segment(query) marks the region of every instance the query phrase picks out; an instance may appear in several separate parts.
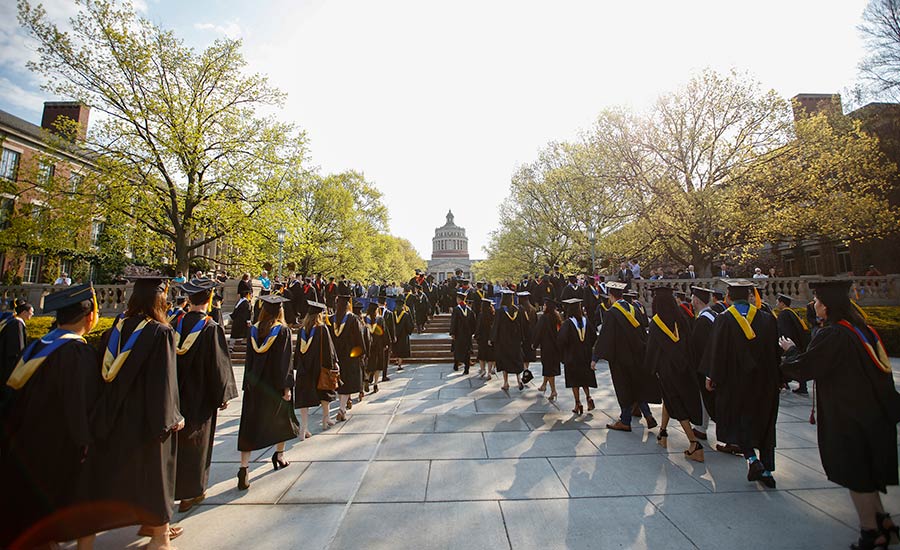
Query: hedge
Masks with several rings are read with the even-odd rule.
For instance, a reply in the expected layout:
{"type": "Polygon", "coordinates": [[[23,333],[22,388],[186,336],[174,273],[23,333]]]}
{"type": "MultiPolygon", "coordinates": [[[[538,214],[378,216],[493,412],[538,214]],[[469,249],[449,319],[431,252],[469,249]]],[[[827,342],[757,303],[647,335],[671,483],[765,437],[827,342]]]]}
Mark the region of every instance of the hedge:
{"type": "MultiPolygon", "coordinates": [[[[893,306],[889,307],[867,307],[863,308],[868,317],[868,321],[879,333],[889,354],[895,357],[900,356],[900,307],[893,306]]],[[[47,333],[54,317],[34,317],[27,324],[27,334],[29,340],[40,337],[47,333]]],[[[102,317],[99,321],[97,327],[86,337],[88,341],[98,347],[102,333],[111,327],[114,318],[108,317],[102,317]]],[[[805,308],[796,308],[797,313],[805,319],[805,308]]]]}

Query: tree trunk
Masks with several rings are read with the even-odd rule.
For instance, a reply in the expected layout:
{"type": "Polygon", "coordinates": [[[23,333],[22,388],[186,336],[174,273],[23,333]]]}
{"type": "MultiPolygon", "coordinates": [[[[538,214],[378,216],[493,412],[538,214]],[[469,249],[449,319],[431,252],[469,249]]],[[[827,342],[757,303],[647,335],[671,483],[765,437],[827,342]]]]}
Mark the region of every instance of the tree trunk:
{"type": "Polygon", "coordinates": [[[188,244],[186,236],[180,234],[175,237],[175,255],[176,263],[175,267],[176,273],[180,271],[187,276],[190,270],[190,261],[188,244]]]}

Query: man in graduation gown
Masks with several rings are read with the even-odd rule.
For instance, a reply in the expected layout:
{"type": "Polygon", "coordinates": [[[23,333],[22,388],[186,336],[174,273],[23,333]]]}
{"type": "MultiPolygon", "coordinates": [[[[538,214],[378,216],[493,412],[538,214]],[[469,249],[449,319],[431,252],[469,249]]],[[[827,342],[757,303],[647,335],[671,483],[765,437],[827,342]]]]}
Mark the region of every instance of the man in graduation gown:
{"type": "Polygon", "coordinates": [[[476,327],[476,317],[473,310],[466,303],[467,293],[457,292],[457,306],[453,308],[449,333],[452,340],[451,344],[454,357],[453,371],[459,371],[459,364],[463,365],[463,374],[469,374],[470,362],[472,350],[472,340],[476,327]]]}
{"type": "Polygon", "coordinates": [[[11,406],[0,427],[8,438],[5,451],[0,459],[0,470],[4,474],[3,490],[0,494],[0,547],[30,548],[92,535],[93,529],[81,519],[89,487],[87,463],[93,452],[89,415],[100,388],[97,352],[82,337],[95,327],[99,317],[92,285],[72,286],[44,298],[44,313],[56,311],[57,328],[30,344],[5,383],[13,392],[11,406]]]}
{"type": "MultiPolygon", "coordinates": [[[[582,289],[582,293],[584,309],[588,318],[593,322],[595,322],[595,315],[598,304],[602,301],[601,295],[602,293],[594,277],[587,275],[585,279],[586,284],[582,289]]],[[[595,324],[595,326],[599,326],[599,324],[595,324]]]]}
{"type": "Polygon", "coordinates": [[[729,308],[717,317],[713,325],[709,345],[703,360],[709,373],[706,383],[707,388],[716,392],[716,407],[717,437],[721,434],[725,440],[738,445],[748,462],[748,481],[758,481],[767,487],[774,488],[775,450],[775,426],[778,412],[781,377],[777,326],[774,317],[749,303],[753,282],[743,279],[731,279],[727,282],[729,308]]]}
{"type": "Polygon", "coordinates": [[[609,282],[606,287],[610,297],[610,308],[605,313],[602,327],[593,351],[593,363],[600,359],[606,359],[609,363],[610,371],[621,413],[618,422],[606,425],[610,429],[631,432],[632,408],[637,405],[646,421],[648,430],[658,425],[651,412],[648,403],[661,403],[661,395],[657,379],[654,374],[644,367],[644,358],[647,334],[637,317],[637,309],[623,299],[626,282],[609,282]]]}
{"type": "MultiPolygon", "coordinates": [[[[690,340],[691,358],[698,378],[703,406],[703,415],[702,422],[693,426],[694,435],[700,439],[706,440],[710,414],[715,412],[715,393],[706,389],[705,383],[708,373],[704,369],[702,360],[708,344],[710,335],[717,313],[709,307],[712,291],[703,287],[691,286],[691,296],[693,309],[699,312],[693,323],[690,340]]],[[[720,444],[724,445],[721,439],[720,444]]]]}
{"type": "MultiPolygon", "coordinates": [[[[779,293],[776,304],[777,324],[779,337],[783,337],[788,338],[793,341],[799,350],[806,350],[809,340],[809,332],[807,322],[796,313],[791,307],[792,301],[791,297],[779,293]]],[[[798,379],[799,387],[792,392],[802,395],[808,395],[807,381],[798,379]]]]}
{"type": "Polygon", "coordinates": [[[567,285],[563,288],[561,298],[558,300],[564,302],[570,299],[584,299],[582,290],[577,283],[577,275],[569,275],[567,285]]]}
{"type": "MultiPolygon", "coordinates": [[[[396,329],[397,331],[395,316],[394,312],[387,307],[387,295],[379,295],[378,302],[382,309],[382,316],[384,323],[384,329],[387,336],[388,347],[385,353],[387,356],[385,360],[382,378],[383,381],[389,381],[388,372],[389,363],[392,346],[396,343],[396,329]]],[[[403,370],[401,368],[397,370],[403,370]]]]}
{"type": "Polygon", "coordinates": [[[246,290],[240,296],[231,314],[231,331],[230,336],[232,340],[242,340],[246,338],[249,330],[251,315],[251,308],[250,299],[252,294],[252,290],[246,290]]]}
{"type": "MultiPolygon", "coordinates": [[[[5,416],[5,411],[11,399],[13,391],[6,383],[10,375],[18,362],[19,357],[26,345],[26,328],[25,324],[33,315],[34,310],[32,306],[23,300],[17,300],[13,305],[13,311],[0,312],[0,424],[5,416]]],[[[0,453],[2,455],[4,436],[0,430],[0,453]]]]}
{"type": "Polygon", "coordinates": [[[188,295],[189,311],[181,316],[175,326],[176,332],[178,380],[181,412],[185,419],[185,428],[177,433],[177,467],[175,499],[181,501],[178,512],[186,512],[204,499],[209,476],[216,422],[218,410],[226,408],[229,400],[235,399],[238,394],[223,328],[206,314],[212,292],[216,285],[215,281],[196,279],[182,285],[182,290],[188,295]]]}

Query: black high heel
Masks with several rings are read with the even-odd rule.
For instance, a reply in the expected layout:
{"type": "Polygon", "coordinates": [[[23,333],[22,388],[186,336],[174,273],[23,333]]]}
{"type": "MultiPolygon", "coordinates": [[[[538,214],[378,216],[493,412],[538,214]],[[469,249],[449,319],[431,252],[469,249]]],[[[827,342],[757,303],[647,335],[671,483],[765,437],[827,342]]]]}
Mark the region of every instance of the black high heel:
{"type": "Polygon", "coordinates": [[[583,406],[580,402],[576,402],[575,408],[571,411],[575,414],[578,415],[582,415],[584,410],[583,406]]]}
{"type": "Polygon", "coordinates": [[[591,411],[595,409],[595,404],[593,399],[589,397],[587,399],[587,411],[591,411]]]}
{"type": "Polygon", "coordinates": [[[250,485],[247,479],[248,475],[248,467],[240,467],[238,473],[238,489],[243,491],[249,489],[250,485]]]}
{"type": "Polygon", "coordinates": [[[890,514],[876,513],[877,526],[879,530],[887,539],[887,545],[897,544],[900,540],[900,528],[895,524],[889,528],[884,525],[885,521],[891,521],[893,524],[890,514]]]}
{"type": "Polygon", "coordinates": [[[667,448],[667,441],[668,435],[667,431],[664,427],[662,430],[661,428],[657,437],[657,444],[663,448],[667,448]]]}
{"type": "Polygon", "coordinates": [[[876,542],[879,538],[884,536],[880,529],[867,530],[861,529],[858,541],[850,546],[851,550],[874,550],[878,549],[885,550],[889,547],[887,541],[879,543],[876,542]]]}
{"type": "Polygon", "coordinates": [[[283,459],[283,451],[276,451],[272,457],[272,463],[275,470],[277,470],[280,468],[286,468],[290,463],[283,459]]]}

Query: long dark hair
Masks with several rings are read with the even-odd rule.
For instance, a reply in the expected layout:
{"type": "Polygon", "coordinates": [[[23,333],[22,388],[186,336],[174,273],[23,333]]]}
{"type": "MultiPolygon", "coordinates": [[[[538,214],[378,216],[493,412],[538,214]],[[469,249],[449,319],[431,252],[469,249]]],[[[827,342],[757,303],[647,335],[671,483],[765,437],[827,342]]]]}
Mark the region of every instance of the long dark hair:
{"type": "Polygon", "coordinates": [[[492,302],[482,302],[481,314],[479,318],[479,322],[484,326],[492,326],[495,313],[494,307],[492,302]]]}
{"type": "Polygon", "coordinates": [[[286,323],[284,314],[284,310],[281,304],[264,304],[260,312],[258,323],[259,325],[258,334],[267,336],[272,327],[277,324],[286,327],[286,323]]]}
{"type": "Polygon", "coordinates": [[[544,309],[544,314],[547,320],[547,322],[551,323],[554,328],[562,324],[562,320],[556,307],[552,302],[546,302],[544,309]]]}
{"type": "Polygon", "coordinates": [[[827,310],[827,315],[826,324],[836,324],[843,320],[845,320],[856,327],[861,329],[866,328],[867,324],[862,315],[850,300],[849,296],[832,296],[823,292],[821,296],[817,295],[817,297],[825,306],[827,310]]]}
{"type": "Polygon", "coordinates": [[[520,299],[519,306],[520,310],[525,311],[526,317],[530,318],[537,314],[537,310],[530,300],[526,298],[520,299]]]}
{"type": "Polygon", "coordinates": [[[680,306],[677,304],[676,300],[672,294],[665,292],[658,292],[653,295],[652,305],[653,313],[659,316],[665,325],[669,327],[673,327],[677,326],[681,329],[683,329],[684,320],[679,311],[680,306]]]}
{"type": "Polygon", "coordinates": [[[503,294],[501,297],[501,307],[506,307],[512,311],[517,311],[517,309],[513,302],[512,294],[503,294]]]}
{"type": "Polygon", "coordinates": [[[580,318],[584,316],[582,305],[579,301],[578,303],[572,303],[566,304],[566,314],[567,318],[574,317],[580,318]]]}
{"type": "Polygon", "coordinates": [[[158,287],[142,284],[135,284],[129,297],[126,309],[124,313],[125,317],[148,317],[162,324],[167,324],[167,319],[166,315],[167,305],[165,293],[159,291],[158,287]]]}

